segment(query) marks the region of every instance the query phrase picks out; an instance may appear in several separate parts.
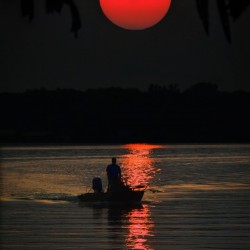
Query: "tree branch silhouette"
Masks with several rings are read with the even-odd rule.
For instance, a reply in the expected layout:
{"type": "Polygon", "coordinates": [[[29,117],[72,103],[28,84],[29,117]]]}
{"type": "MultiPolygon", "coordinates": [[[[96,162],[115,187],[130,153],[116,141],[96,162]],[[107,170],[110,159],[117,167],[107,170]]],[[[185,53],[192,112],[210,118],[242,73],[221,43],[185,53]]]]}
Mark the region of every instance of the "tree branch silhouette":
{"type": "MultiPolygon", "coordinates": [[[[240,17],[250,4],[250,0],[217,0],[217,4],[221,21],[226,38],[231,43],[231,39],[230,18],[232,18],[234,22],[240,17]]],[[[75,33],[76,38],[78,32],[81,27],[81,21],[79,12],[77,7],[73,0],[46,0],[46,9],[47,13],[51,13],[56,12],[60,13],[64,5],[68,5],[70,9],[72,17],[72,24],[71,31],[75,33]]],[[[209,19],[209,0],[195,0],[196,2],[198,12],[203,24],[205,31],[209,35],[210,24],[209,19]]],[[[21,8],[23,16],[28,17],[31,22],[34,17],[34,0],[21,0],[21,8]]]]}
{"type": "MultiPolygon", "coordinates": [[[[46,10],[48,14],[56,12],[60,13],[61,12],[64,5],[68,5],[70,9],[72,18],[72,24],[71,31],[74,32],[75,37],[77,37],[78,33],[78,31],[81,27],[81,21],[79,12],[77,7],[73,0],[46,0],[46,10]]],[[[31,22],[34,16],[34,0],[21,0],[21,8],[23,16],[27,16],[31,22]]]]}

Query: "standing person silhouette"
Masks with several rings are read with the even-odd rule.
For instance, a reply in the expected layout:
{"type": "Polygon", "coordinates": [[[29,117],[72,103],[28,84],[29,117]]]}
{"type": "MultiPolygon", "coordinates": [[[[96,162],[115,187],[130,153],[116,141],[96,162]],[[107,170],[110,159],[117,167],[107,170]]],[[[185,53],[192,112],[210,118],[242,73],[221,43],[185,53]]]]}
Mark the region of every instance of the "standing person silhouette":
{"type": "Polygon", "coordinates": [[[121,170],[120,166],[116,164],[116,158],[114,157],[112,158],[112,162],[111,164],[107,166],[106,170],[108,178],[108,191],[113,191],[120,186],[121,182],[121,170]]]}

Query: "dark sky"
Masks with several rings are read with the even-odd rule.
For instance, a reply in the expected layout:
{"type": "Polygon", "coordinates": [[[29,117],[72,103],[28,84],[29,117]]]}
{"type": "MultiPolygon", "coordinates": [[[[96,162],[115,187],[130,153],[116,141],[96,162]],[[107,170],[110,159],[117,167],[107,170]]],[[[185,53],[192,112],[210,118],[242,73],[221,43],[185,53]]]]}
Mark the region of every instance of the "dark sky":
{"type": "Polygon", "coordinates": [[[35,1],[35,18],[30,24],[27,18],[22,17],[20,9],[20,1],[14,0],[0,0],[0,28],[2,32],[0,43],[0,63],[1,67],[0,82],[0,91],[20,91],[32,88],[46,87],[50,89],[61,88],[69,88],[82,89],[113,86],[132,87],[147,89],[150,83],[165,85],[176,83],[183,89],[195,83],[202,82],[217,83],[220,89],[227,90],[243,89],[250,91],[250,46],[250,10],[245,11],[238,21],[231,23],[232,44],[228,43],[225,37],[219,19],[215,1],[210,1],[210,14],[211,30],[209,38],[205,32],[198,14],[194,0],[173,0],[169,13],[162,22],[152,28],[142,31],[130,31],[119,28],[108,21],[103,15],[100,9],[98,0],[75,0],[80,12],[82,24],[78,39],[70,32],[71,20],[69,9],[65,6],[60,14],[46,14],[44,1],[35,1]]]}

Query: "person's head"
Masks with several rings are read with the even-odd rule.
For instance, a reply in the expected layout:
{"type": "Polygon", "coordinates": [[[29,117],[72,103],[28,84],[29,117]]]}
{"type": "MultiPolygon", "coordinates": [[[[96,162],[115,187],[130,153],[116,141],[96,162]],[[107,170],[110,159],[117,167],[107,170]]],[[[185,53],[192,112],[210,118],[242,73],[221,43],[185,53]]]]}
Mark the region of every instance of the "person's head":
{"type": "Polygon", "coordinates": [[[116,164],[116,158],[114,156],[112,159],[112,164],[116,164]]]}

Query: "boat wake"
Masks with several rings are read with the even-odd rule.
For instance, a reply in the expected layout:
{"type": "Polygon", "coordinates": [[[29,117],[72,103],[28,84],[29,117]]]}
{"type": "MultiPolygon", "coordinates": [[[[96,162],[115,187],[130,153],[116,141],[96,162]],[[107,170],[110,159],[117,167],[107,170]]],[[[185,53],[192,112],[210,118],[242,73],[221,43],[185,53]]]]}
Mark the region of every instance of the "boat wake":
{"type": "Polygon", "coordinates": [[[76,195],[65,194],[59,193],[35,193],[37,194],[27,195],[11,195],[11,197],[7,197],[0,199],[3,201],[16,201],[21,200],[46,202],[78,202],[78,199],[76,195]]]}

